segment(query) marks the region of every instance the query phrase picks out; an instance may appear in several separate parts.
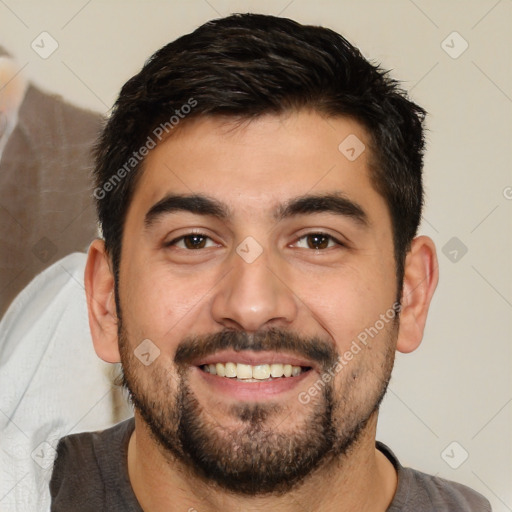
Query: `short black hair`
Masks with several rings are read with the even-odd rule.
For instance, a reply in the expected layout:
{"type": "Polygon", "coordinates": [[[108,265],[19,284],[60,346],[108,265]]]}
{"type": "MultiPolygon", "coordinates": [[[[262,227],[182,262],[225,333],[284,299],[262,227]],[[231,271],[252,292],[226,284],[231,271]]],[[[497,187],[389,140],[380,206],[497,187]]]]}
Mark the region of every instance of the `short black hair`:
{"type": "Polygon", "coordinates": [[[147,61],[141,71],[124,85],[96,147],[95,196],[106,249],[111,259],[117,284],[125,217],[139,177],[143,171],[144,155],[166,134],[182,123],[199,116],[227,116],[247,121],[265,114],[280,114],[307,108],[326,116],[345,116],[357,120],[369,134],[371,183],[386,201],[392,222],[398,284],[401,291],[406,252],[418,229],[423,203],[422,173],[424,142],[423,124],[426,112],[408,98],[406,93],[387,71],[365,59],[360,52],[343,37],[330,29],[300,24],[290,19],[258,14],[237,14],[208,22],[160,49],[147,61]]]}

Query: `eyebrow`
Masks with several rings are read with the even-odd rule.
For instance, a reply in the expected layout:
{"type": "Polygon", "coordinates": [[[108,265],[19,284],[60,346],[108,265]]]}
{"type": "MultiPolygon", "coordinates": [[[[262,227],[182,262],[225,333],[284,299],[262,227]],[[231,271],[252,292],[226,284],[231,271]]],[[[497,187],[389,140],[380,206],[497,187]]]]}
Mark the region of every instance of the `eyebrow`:
{"type": "Polygon", "coordinates": [[[275,217],[277,221],[294,216],[303,214],[326,213],[330,213],[349,218],[353,220],[363,227],[369,226],[369,220],[368,216],[362,207],[357,203],[340,193],[331,193],[333,194],[306,195],[294,198],[279,207],[275,217]]]}
{"type": "MultiPolygon", "coordinates": [[[[280,221],[294,216],[321,213],[331,213],[351,219],[361,226],[365,227],[369,225],[368,215],[360,205],[339,193],[306,195],[294,198],[278,206],[274,216],[275,221],[280,221]]],[[[144,222],[147,230],[163,216],[181,211],[206,216],[211,216],[224,221],[230,217],[230,210],[228,206],[218,200],[199,194],[191,195],[167,195],[151,207],[145,215],[144,222]]]]}
{"type": "Polygon", "coordinates": [[[145,216],[145,224],[146,228],[150,228],[155,222],[165,214],[169,214],[181,211],[189,212],[194,214],[206,216],[212,216],[224,221],[230,216],[229,208],[225,205],[217,200],[203,195],[195,194],[193,195],[167,195],[151,207],[145,216]]]}

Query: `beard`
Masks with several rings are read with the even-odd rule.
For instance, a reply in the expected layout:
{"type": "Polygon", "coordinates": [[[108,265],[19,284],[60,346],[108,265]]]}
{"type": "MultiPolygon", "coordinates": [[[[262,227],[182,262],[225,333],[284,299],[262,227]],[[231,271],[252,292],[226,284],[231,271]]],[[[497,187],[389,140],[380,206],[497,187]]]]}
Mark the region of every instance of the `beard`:
{"type": "Polygon", "coordinates": [[[322,388],[316,399],[303,406],[304,413],[300,419],[288,412],[286,405],[270,401],[263,403],[242,403],[231,405],[227,412],[229,420],[237,419],[236,427],[221,424],[200,403],[189,380],[192,361],[224,349],[261,351],[268,350],[291,352],[318,363],[323,373],[336,368],[340,357],[329,342],[316,338],[306,338],[276,329],[251,334],[228,330],[209,335],[184,338],[179,344],[174,357],[174,371],[160,356],[149,366],[143,366],[133,353],[133,347],[119,317],[119,342],[123,372],[121,382],[128,389],[131,401],[146,425],[150,434],[170,464],[180,463],[195,477],[233,493],[248,496],[271,494],[282,495],[297,486],[317,469],[346,455],[359,439],[384,397],[393,367],[398,320],[378,343],[383,345],[379,350],[371,351],[373,359],[362,357],[359,363],[342,369],[335,379],[325,382],[318,378],[322,388]],[[288,423],[296,423],[291,429],[278,428],[288,423]]]}

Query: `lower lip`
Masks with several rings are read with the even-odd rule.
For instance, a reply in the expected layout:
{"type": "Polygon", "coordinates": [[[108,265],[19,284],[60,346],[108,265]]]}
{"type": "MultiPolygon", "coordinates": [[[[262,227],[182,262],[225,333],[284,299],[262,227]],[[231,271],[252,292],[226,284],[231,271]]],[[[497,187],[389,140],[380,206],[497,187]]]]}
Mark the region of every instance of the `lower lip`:
{"type": "Polygon", "coordinates": [[[295,377],[283,377],[261,382],[244,382],[235,378],[222,377],[205,372],[198,367],[194,367],[195,370],[208,386],[212,390],[226,394],[234,398],[244,400],[254,400],[263,399],[293,390],[296,388],[313,373],[312,369],[306,371],[295,377]]]}

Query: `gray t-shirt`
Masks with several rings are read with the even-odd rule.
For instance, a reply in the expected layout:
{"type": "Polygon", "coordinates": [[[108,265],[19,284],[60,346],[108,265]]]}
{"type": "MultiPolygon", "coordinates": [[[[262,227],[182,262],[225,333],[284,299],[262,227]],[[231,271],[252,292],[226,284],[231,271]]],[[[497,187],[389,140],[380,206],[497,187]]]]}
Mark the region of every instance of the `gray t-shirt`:
{"type": "MultiPolygon", "coordinates": [[[[101,432],[75,434],[62,438],[59,443],[50,486],[52,501],[51,512],[143,512],[130,485],[127,466],[128,441],[134,429],[134,422],[133,418],[101,432]]],[[[383,443],[377,443],[377,447],[391,462],[397,470],[398,478],[398,487],[394,498],[387,512],[491,512],[491,507],[487,500],[479,494],[465,486],[407,468],[402,467],[392,452],[383,443]]]]}

